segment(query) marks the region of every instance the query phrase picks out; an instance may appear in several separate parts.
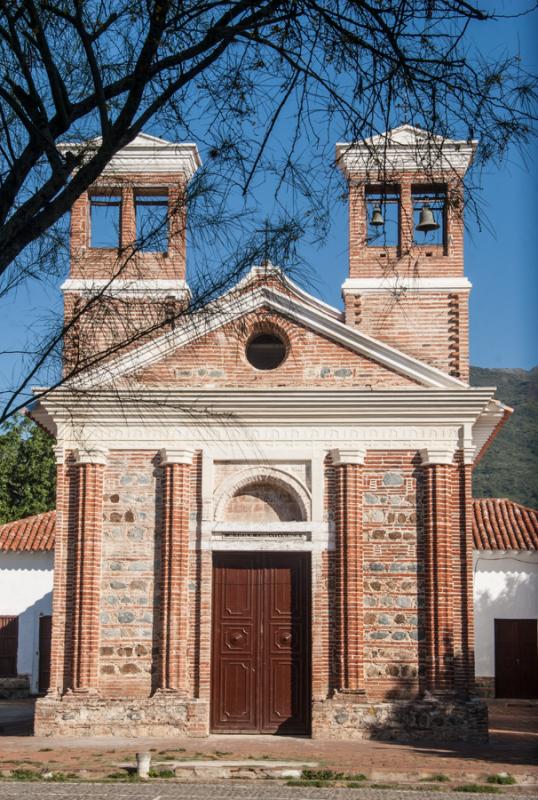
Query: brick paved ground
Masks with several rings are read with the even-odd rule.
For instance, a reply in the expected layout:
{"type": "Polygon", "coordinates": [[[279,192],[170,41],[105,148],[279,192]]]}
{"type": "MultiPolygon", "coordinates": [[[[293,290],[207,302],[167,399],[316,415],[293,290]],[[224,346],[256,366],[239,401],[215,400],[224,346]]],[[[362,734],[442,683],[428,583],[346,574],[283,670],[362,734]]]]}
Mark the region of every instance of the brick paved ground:
{"type": "Polygon", "coordinates": [[[141,750],[152,750],[152,761],[166,761],[167,756],[180,760],[195,759],[268,759],[318,762],[320,767],[349,772],[362,772],[374,781],[414,781],[429,774],[443,773],[455,781],[483,780],[489,774],[505,771],[517,776],[519,783],[538,785],[538,705],[525,705],[496,701],[490,705],[490,743],[486,745],[444,744],[411,744],[371,741],[337,741],[268,736],[216,736],[200,739],[130,739],[124,737],[104,738],[47,738],[30,736],[31,705],[20,704],[18,719],[13,705],[0,705],[0,770],[10,770],[18,766],[36,771],[73,772],[89,778],[98,778],[118,771],[118,763],[133,762],[135,753],[141,750]],[[21,719],[20,709],[26,710],[27,722],[21,719]],[[11,708],[11,720],[6,714],[11,708]]]}
{"type": "MultiPolygon", "coordinates": [[[[419,792],[370,789],[338,789],[300,788],[256,783],[245,786],[234,783],[224,784],[194,784],[157,785],[65,784],[59,785],[18,783],[1,783],[0,788],[2,800],[220,800],[388,800],[462,800],[470,795],[459,793],[424,791],[419,792]]],[[[502,800],[524,800],[532,796],[516,793],[505,793],[502,800]]],[[[499,800],[499,795],[482,794],[483,800],[499,800]]]]}

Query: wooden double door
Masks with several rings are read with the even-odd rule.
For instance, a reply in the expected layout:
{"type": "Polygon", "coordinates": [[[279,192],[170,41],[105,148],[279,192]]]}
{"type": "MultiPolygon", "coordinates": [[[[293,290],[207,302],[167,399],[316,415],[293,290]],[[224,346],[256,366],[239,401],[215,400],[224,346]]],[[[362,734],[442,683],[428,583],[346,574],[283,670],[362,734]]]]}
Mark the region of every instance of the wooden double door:
{"type": "Polygon", "coordinates": [[[538,619],[495,619],[495,695],[499,698],[538,698],[538,619]]]}
{"type": "Polygon", "coordinates": [[[213,568],[213,622],[212,645],[211,723],[213,732],[301,734],[310,733],[310,554],[294,553],[215,553],[213,568]]]}

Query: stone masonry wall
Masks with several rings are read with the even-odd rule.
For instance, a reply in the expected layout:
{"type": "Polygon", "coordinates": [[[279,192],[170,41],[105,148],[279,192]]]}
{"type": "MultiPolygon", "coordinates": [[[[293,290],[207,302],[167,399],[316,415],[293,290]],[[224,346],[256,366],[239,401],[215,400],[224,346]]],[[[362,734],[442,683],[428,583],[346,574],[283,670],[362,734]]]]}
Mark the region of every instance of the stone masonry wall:
{"type": "Polygon", "coordinates": [[[160,534],[156,522],[157,480],[155,476],[155,451],[135,452],[112,452],[109,456],[105,480],[102,575],[101,584],[102,599],[101,604],[100,689],[103,694],[127,697],[150,693],[152,684],[152,661],[156,646],[154,626],[155,588],[155,576],[158,572],[160,534]]]}

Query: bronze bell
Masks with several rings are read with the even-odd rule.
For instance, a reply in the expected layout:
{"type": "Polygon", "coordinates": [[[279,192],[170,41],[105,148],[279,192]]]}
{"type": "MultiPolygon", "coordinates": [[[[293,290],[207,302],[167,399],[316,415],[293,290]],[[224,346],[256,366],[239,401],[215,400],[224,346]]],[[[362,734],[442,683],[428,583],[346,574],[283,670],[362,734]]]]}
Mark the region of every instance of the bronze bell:
{"type": "Polygon", "coordinates": [[[384,224],[384,220],[380,204],[376,204],[373,209],[373,210],[370,222],[371,226],[376,227],[382,227],[384,224]]]}
{"type": "Polygon", "coordinates": [[[429,205],[424,205],[420,211],[419,221],[416,226],[416,230],[426,233],[439,229],[440,225],[436,222],[431,209],[429,205]]]}

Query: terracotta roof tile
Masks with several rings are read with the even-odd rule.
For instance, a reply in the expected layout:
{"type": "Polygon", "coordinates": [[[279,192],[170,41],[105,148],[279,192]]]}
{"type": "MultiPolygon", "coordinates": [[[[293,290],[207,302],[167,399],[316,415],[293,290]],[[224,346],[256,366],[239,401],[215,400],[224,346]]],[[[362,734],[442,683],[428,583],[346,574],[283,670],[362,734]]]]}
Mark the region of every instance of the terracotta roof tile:
{"type": "Polygon", "coordinates": [[[52,551],[54,547],[56,511],[51,511],[10,522],[0,526],[0,551],[52,551]]]}
{"type": "Polygon", "coordinates": [[[473,499],[473,537],[475,549],[484,550],[538,550],[538,511],[529,508],[507,499],[495,498],[473,499]]]}

